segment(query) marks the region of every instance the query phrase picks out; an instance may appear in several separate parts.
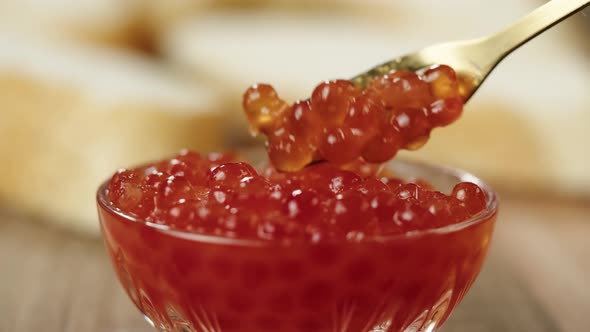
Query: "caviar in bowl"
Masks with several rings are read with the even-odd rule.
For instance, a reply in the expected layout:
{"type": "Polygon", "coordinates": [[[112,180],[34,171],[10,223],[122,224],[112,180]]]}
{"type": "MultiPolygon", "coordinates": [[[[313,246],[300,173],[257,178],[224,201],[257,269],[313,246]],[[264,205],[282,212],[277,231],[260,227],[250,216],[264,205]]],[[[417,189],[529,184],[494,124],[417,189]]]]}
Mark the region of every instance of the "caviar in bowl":
{"type": "Polygon", "coordinates": [[[462,171],[424,164],[396,160],[385,165],[396,175],[411,182],[420,177],[439,190],[449,192],[456,183],[467,181],[477,184],[486,194],[486,208],[470,218],[450,225],[385,236],[367,236],[361,239],[327,239],[315,242],[299,240],[283,241],[221,236],[181,230],[135,217],[116,208],[109,199],[108,182],[102,185],[97,194],[99,216],[105,244],[118,277],[129,297],[158,331],[238,332],[291,331],[317,332],[342,331],[437,331],[464,296],[479,273],[489,247],[497,212],[497,203],[494,192],[476,177],[462,171]]]}

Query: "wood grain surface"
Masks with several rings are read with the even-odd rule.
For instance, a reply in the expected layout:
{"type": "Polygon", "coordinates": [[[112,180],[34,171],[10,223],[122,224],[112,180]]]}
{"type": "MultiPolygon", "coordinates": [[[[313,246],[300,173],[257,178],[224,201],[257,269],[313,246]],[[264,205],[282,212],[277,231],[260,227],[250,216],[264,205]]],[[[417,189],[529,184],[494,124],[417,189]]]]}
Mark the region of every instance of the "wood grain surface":
{"type": "MultiPolygon", "coordinates": [[[[466,298],[443,328],[443,332],[527,332],[588,331],[590,322],[590,202],[572,202],[544,199],[525,199],[506,196],[502,201],[502,206],[491,254],[480,277],[466,298]]],[[[118,285],[100,241],[96,239],[86,239],[62,232],[5,212],[0,214],[0,332],[31,332],[35,331],[54,332],[147,332],[151,330],[118,285]]]]}

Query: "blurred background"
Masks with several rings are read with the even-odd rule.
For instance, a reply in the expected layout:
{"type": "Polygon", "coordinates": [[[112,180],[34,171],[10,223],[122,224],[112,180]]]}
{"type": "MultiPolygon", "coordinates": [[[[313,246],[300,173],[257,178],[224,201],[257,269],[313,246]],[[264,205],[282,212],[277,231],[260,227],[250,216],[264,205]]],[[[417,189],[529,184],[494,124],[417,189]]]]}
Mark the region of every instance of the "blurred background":
{"type": "MultiPolygon", "coordinates": [[[[477,37],[499,30],[541,4],[542,0],[447,1],[425,0],[61,0],[0,0],[0,216],[0,290],[8,293],[0,295],[0,331],[61,331],[130,331],[139,325],[113,280],[100,245],[94,198],[96,188],[118,168],[170,155],[183,148],[207,151],[241,148],[261,143],[249,137],[241,112],[241,95],[252,82],[273,83],[281,96],[290,101],[308,96],[319,80],[348,78],[380,62],[436,42],[477,37]],[[79,288],[43,288],[23,276],[49,273],[44,276],[79,288]],[[69,294],[82,292],[99,284],[108,289],[109,299],[95,294],[90,303],[69,294]],[[81,305],[126,309],[85,320],[81,305]],[[30,309],[46,313],[41,322],[27,319],[30,309]],[[15,305],[10,299],[20,299],[23,291],[37,299],[15,305]],[[64,297],[60,305],[46,307],[47,296],[64,297]]],[[[491,183],[504,197],[506,222],[514,228],[499,228],[498,245],[490,265],[501,271],[508,265],[525,266],[521,272],[505,272],[500,278],[533,285],[534,294],[518,295],[522,288],[515,283],[502,287],[510,294],[513,307],[529,308],[517,321],[500,319],[504,313],[459,312],[454,327],[472,331],[556,331],[584,325],[582,312],[590,311],[589,267],[590,206],[590,13],[589,9],[542,35],[506,59],[467,106],[464,116],[454,126],[436,130],[424,149],[403,155],[469,169],[491,183]],[[535,284],[548,274],[560,280],[558,284],[535,284]],[[547,316],[546,321],[525,318],[547,316]],[[562,298],[569,291],[576,293],[562,298]]],[[[479,306],[500,305],[504,298],[492,296],[496,278],[487,277],[471,301],[479,306]]]]}

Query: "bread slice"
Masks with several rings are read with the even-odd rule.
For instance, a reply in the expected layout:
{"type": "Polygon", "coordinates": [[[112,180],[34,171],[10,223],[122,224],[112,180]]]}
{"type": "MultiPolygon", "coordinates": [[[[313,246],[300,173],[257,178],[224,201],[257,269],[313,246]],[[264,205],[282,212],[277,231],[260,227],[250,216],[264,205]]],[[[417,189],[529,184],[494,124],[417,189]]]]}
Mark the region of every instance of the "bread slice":
{"type": "Polygon", "coordinates": [[[2,117],[0,127],[0,200],[7,204],[79,231],[97,234],[98,226],[95,210],[95,194],[98,186],[120,167],[131,166],[175,153],[184,147],[202,151],[217,150],[222,147],[222,123],[224,116],[220,111],[218,98],[212,89],[179,76],[157,63],[137,55],[120,51],[78,46],[67,43],[0,35],[0,105],[2,117]]]}
{"type": "Polygon", "coordinates": [[[137,40],[144,40],[145,44],[153,43],[157,45],[152,45],[153,51],[158,52],[158,42],[178,25],[187,21],[205,19],[213,12],[220,10],[225,10],[235,12],[256,12],[272,10],[279,10],[302,13],[306,15],[321,15],[330,16],[335,12],[354,12],[358,13],[375,8],[380,2],[374,2],[371,6],[367,6],[365,1],[351,0],[325,0],[321,1],[313,0],[168,0],[164,1],[137,1],[138,12],[140,17],[137,33],[137,40]]]}
{"type": "MultiPolygon", "coordinates": [[[[168,58],[200,76],[206,76],[226,94],[227,107],[239,114],[241,95],[250,84],[258,82],[272,83],[283,97],[291,101],[308,96],[320,80],[351,77],[373,65],[439,41],[476,37],[498,30],[531,10],[538,4],[525,1],[502,0],[487,4],[470,4],[457,0],[442,3],[420,0],[395,4],[398,8],[368,16],[337,13],[331,15],[271,10],[250,12],[218,11],[180,25],[168,34],[161,46],[168,58]]],[[[490,179],[497,185],[514,190],[541,189],[590,196],[590,158],[586,144],[590,139],[588,106],[590,102],[590,65],[575,36],[576,32],[572,22],[564,22],[508,57],[467,106],[465,117],[457,125],[435,131],[431,144],[410,156],[465,167],[490,179]]],[[[235,124],[241,128],[232,133],[247,133],[242,122],[235,124]]],[[[245,136],[235,137],[235,143],[243,144],[245,136]]]]}
{"type": "Polygon", "coordinates": [[[139,5],[143,1],[129,0],[79,0],[75,1],[67,0],[0,0],[0,30],[17,32],[40,36],[47,36],[101,43],[111,45],[129,45],[135,42],[137,37],[138,21],[141,9],[139,5]]]}

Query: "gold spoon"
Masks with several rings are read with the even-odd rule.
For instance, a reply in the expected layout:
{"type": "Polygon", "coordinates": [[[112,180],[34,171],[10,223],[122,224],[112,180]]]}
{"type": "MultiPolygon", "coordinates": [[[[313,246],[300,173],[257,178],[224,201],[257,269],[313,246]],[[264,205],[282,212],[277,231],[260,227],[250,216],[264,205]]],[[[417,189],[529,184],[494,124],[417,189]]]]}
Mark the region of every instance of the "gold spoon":
{"type": "Polygon", "coordinates": [[[458,74],[461,83],[461,92],[466,101],[473,95],[497,64],[513,51],[546,30],[560,22],[589,4],[590,0],[552,0],[527,15],[511,26],[497,33],[481,38],[470,40],[451,42],[430,46],[417,52],[405,55],[375,67],[353,78],[353,83],[360,88],[364,88],[372,80],[393,70],[409,70],[414,71],[437,64],[443,64],[451,66],[458,74]]]}

